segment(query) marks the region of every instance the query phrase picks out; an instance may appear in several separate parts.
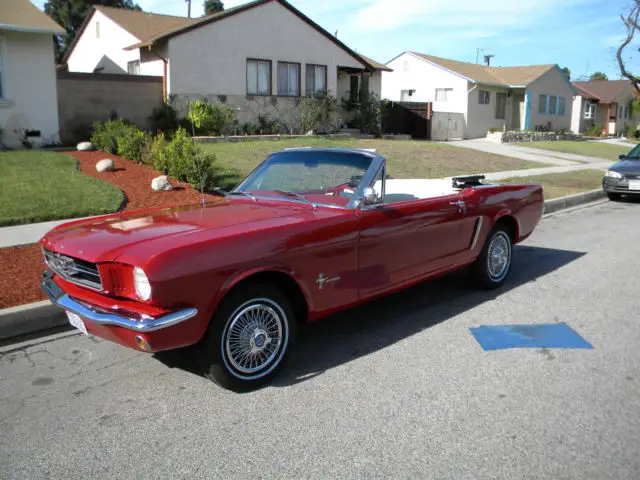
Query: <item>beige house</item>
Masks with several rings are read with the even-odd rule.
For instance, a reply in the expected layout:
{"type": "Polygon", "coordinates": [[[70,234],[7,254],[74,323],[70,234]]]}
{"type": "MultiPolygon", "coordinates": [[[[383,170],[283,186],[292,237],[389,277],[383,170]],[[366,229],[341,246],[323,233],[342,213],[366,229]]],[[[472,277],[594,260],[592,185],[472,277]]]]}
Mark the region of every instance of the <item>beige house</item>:
{"type": "Polygon", "coordinates": [[[572,100],[575,92],[567,78],[556,65],[545,65],[497,67],[452,60],[414,52],[404,52],[387,63],[393,72],[383,72],[382,96],[387,99],[397,101],[431,102],[436,119],[440,117],[437,112],[448,115],[457,124],[447,133],[447,138],[476,138],[486,136],[490,128],[509,130],[525,130],[539,128],[570,129],[572,100]]]}
{"type": "Polygon", "coordinates": [[[633,87],[628,80],[611,81],[603,80],[596,81],[572,82],[577,92],[573,100],[573,105],[571,130],[576,133],[583,133],[589,128],[596,125],[602,127],[602,134],[615,135],[625,134],[628,127],[633,124],[637,124],[637,120],[633,118],[631,106],[633,99],[633,87]]]}
{"type": "Polygon", "coordinates": [[[123,70],[126,63],[128,73],[142,73],[162,76],[164,80],[164,96],[175,96],[175,105],[184,110],[188,101],[195,99],[226,103],[237,111],[239,123],[256,120],[258,115],[267,114],[294,128],[298,124],[300,97],[323,92],[342,98],[356,97],[362,88],[381,96],[381,73],[389,68],[357,53],[284,0],[257,0],[219,13],[195,19],[172,17],[163,19],[162,28],[158,22],[164,16],[132,11],[114,13],[112,8],[96,7],[67,58],[69,71],[96,71],[96,66],[104,66],[103,72],[113,72],[116,68],[123,70]],[[121,27],[120,33],[105,33],[106,17],[121,27]],[[122,35],[121,29],[129,33],[124,40],[110,36],[122,35]],[[96,22],[100,22],[99,30],[100,42],[96,38],[96,22]],[[139,67],[130,68],[131,62],[139,62],[139,67]],[[165,28],[167,24],[176,21],[173,27],[165,28]]]}
{"type": "Polygon", "coordinates": [[[20,147],[25,139],[34,144],[58,141],[58,114],[53,35],[64,33],[64,29],[27,0],[0,0],[0,128],[2,132],[2,142],[9,147],[20,147]]]}

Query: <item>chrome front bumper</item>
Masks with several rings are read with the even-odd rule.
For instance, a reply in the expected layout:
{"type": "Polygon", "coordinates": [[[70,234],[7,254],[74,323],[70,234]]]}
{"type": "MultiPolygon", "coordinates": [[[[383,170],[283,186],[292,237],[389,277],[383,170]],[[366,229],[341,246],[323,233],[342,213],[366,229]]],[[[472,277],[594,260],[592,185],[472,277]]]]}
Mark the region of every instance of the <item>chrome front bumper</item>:
{"type": "Polygon", "coordinates": [[[129,318],[115,313],[106,312],[85,303],[82,303],[66,294],[53,280],[51,271],[47,271],[43,273],[41,280],[41,288],[55,305],[65,310],[72,312],[89,321],[97,324],[106,325],[111,325],[142,333],[155,331],[175,325],[185,321],[193,317],[197,314],[197,309],[193,308],[182,309],[156,317],[145,316],[141,320],[129,318]]]}

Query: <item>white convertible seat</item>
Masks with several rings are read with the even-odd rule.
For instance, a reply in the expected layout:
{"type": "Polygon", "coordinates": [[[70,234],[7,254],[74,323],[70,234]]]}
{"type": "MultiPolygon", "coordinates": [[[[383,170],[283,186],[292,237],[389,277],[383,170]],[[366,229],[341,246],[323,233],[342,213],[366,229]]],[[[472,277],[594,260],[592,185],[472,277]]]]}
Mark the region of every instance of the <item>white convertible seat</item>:
{"type": "MultiPolygon", "coordinates": [[[[451,179],[387,179],[385,186],[385,203],[389,203],[419,199],[432,198],[454,194],[459,191],[453,187],[451,179]]],[[[374,185],[375,192],[381,193],[381,181],[377,181],[374,185]]]]}

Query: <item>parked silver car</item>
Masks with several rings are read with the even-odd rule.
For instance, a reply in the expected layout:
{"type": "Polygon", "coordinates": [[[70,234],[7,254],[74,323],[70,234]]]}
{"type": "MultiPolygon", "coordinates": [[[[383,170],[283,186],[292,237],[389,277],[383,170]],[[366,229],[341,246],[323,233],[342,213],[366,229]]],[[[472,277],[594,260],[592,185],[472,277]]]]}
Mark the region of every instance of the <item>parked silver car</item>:
{"type": "Polygon", "coordinates": [[[603,178],[603,188],[609,199],[615,201],[620,200],[623,195],[631,195],[640,197],[640,145],[636,145],[627,155],[623,154],[619,156],[619,161],[610,167],[603,178]]]}

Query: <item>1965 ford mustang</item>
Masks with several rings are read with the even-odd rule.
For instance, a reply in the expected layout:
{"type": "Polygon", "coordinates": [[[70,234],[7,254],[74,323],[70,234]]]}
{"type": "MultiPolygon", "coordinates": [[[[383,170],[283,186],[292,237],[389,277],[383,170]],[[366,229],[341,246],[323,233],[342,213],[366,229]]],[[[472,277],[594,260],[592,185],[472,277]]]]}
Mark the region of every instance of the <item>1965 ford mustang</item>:
{"type": "Polygon", "coordinates": [[[387,174],[385,159],[374,151],[350,149],[317,149],[299,148],[273,153],[233,190],[204,205],[140,211],[66,223],[49,232],[41,241],[47,268],[40,284],[53,303],[66,311],[71,324],[84,332],[148,353],[192,345],[204,376],[227,388],[241,391],[268,382],[279,368],[292,345],[297,325],[410,285],[467,266],[480,287],[493,288],[502,284],[511,268],[512,245],[525,240],[537,226],[543,210],[543,189],[538,185],[484,185],[481,175],[448,179],[394,179],[387,174]]]}

